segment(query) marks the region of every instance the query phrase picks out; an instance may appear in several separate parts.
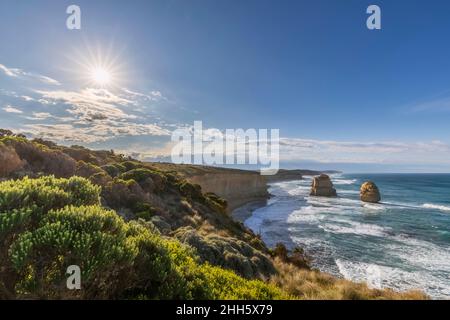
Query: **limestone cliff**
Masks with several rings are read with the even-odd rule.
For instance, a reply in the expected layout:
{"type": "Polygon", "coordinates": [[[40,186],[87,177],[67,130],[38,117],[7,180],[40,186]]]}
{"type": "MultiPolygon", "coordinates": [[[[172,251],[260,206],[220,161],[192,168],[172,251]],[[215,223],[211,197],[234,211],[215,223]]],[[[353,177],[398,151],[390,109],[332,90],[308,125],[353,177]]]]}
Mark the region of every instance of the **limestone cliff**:
{"type": "Polygon", "coordinates": [[[228,209],[230,212],[236,208],[249,202],[263,200],[267,199],[269,195],[267,189],[267,185],[266,178],[257,172],[239,170],[224,169],[209,173],[203,173],[198,175],[194,175],[187,178],[189,182],[199,184],[202,188],[202,192],[212,192],[227,200],[229,205],[228,209]]]}

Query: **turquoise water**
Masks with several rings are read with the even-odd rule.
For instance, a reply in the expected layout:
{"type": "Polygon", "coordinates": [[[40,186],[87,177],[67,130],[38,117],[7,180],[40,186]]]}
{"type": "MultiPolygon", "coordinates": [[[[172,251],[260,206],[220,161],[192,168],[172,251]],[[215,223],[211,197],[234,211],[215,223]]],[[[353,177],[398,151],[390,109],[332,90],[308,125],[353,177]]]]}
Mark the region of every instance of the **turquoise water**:
{"type": "Polygon", "coordinates": [[[450,299],[450,175],[437,174],[362,174],[360,175],[336,175],[331,178],[338,192],[338,198],[321,198],[308,196],[312,179],[307,177],[303,180],[271,184],[270,191],[273,196],[267,206],[257,209],[245,224],[261,235],[269,246],[283,241],[288,247],[302,246],[313,259],[313,265],[320,270],[353,280],[367,282],[370,286],[382,288],[388,287],[400,290],[409,289],[422,289],[433,298],[442,299],[450,299]],[[377,184],[382,194],[382,202],[378,204],[367,204],[359,201],[359,187],[365,180],[372,180],[377,184]]]}

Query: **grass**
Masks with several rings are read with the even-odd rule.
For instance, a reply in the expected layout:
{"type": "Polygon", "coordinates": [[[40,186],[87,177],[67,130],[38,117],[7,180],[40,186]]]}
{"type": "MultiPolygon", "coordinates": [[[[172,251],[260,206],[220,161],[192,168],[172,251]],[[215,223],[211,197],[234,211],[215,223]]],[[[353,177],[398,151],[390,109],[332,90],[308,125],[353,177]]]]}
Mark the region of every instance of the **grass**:
{"type": "Polygon", "coordinates": [[[424,293],[418,290],[412,290],[404,292],[399,292],[389,289],[372,289],[363,283],[358,283],[343,279],[337,278],[326,273],[304,269],[300,269],[293,265],[282,262],[279,258],[275,258],[274,263],[279,273],[271,278],[270,283],[280,288],[287,294],[301,300],[424,300],[429,298],[424,293]]]}

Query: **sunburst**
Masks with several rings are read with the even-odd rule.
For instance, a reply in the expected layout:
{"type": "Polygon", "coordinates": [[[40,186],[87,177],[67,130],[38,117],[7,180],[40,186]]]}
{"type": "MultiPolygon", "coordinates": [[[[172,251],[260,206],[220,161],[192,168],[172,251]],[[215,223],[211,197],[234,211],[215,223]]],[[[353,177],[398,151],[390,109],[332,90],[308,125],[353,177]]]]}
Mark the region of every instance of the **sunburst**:
{"type": "Polygon", "coordinates": [[[125,71],[126,69],[119,53],[112,48],[111,44],[108,51],[99,46],[94,47],[89,45],[85,45],[83,50],[75,50],[71,51],[71,55],[67,57],[71,62],[70,67],[66,69],[75,75],[73,79],[78,83],[89,87],[109,89],[122,86],[126,80],[125,71]]]}

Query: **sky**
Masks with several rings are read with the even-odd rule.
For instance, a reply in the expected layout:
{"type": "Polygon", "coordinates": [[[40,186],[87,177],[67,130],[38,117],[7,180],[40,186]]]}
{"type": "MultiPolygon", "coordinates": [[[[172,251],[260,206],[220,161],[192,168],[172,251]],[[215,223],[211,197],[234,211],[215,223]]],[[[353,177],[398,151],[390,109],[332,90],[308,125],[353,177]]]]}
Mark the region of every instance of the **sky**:
{"type": "Polygon", "coordinates": [[[205,128],[230,129],[279,129],[281,138],[281,167],[343,170],[347,172],[450,172],[450,43],[447,38],[450,30],[449,1],[313,0],[245,0],[88,1],[36,0],[17,1],[1,0],[0,7],[0,127],[69,145],[77,144],[96,149],[113,149],[143,160],[166,159],[173,145],[170,141],[174,129],[192,126],[195,120],[201,120],[205,128]],[[370,30],[366,27],[367,7],[376,3],[381,9],[382,30],[370,30]],[[68,30],[66,8],[74,3],[81,8],[81,30],[68,30]],[[92,74],[100,65],[113,78],[108,86],[100,86],[92,74]]]}

